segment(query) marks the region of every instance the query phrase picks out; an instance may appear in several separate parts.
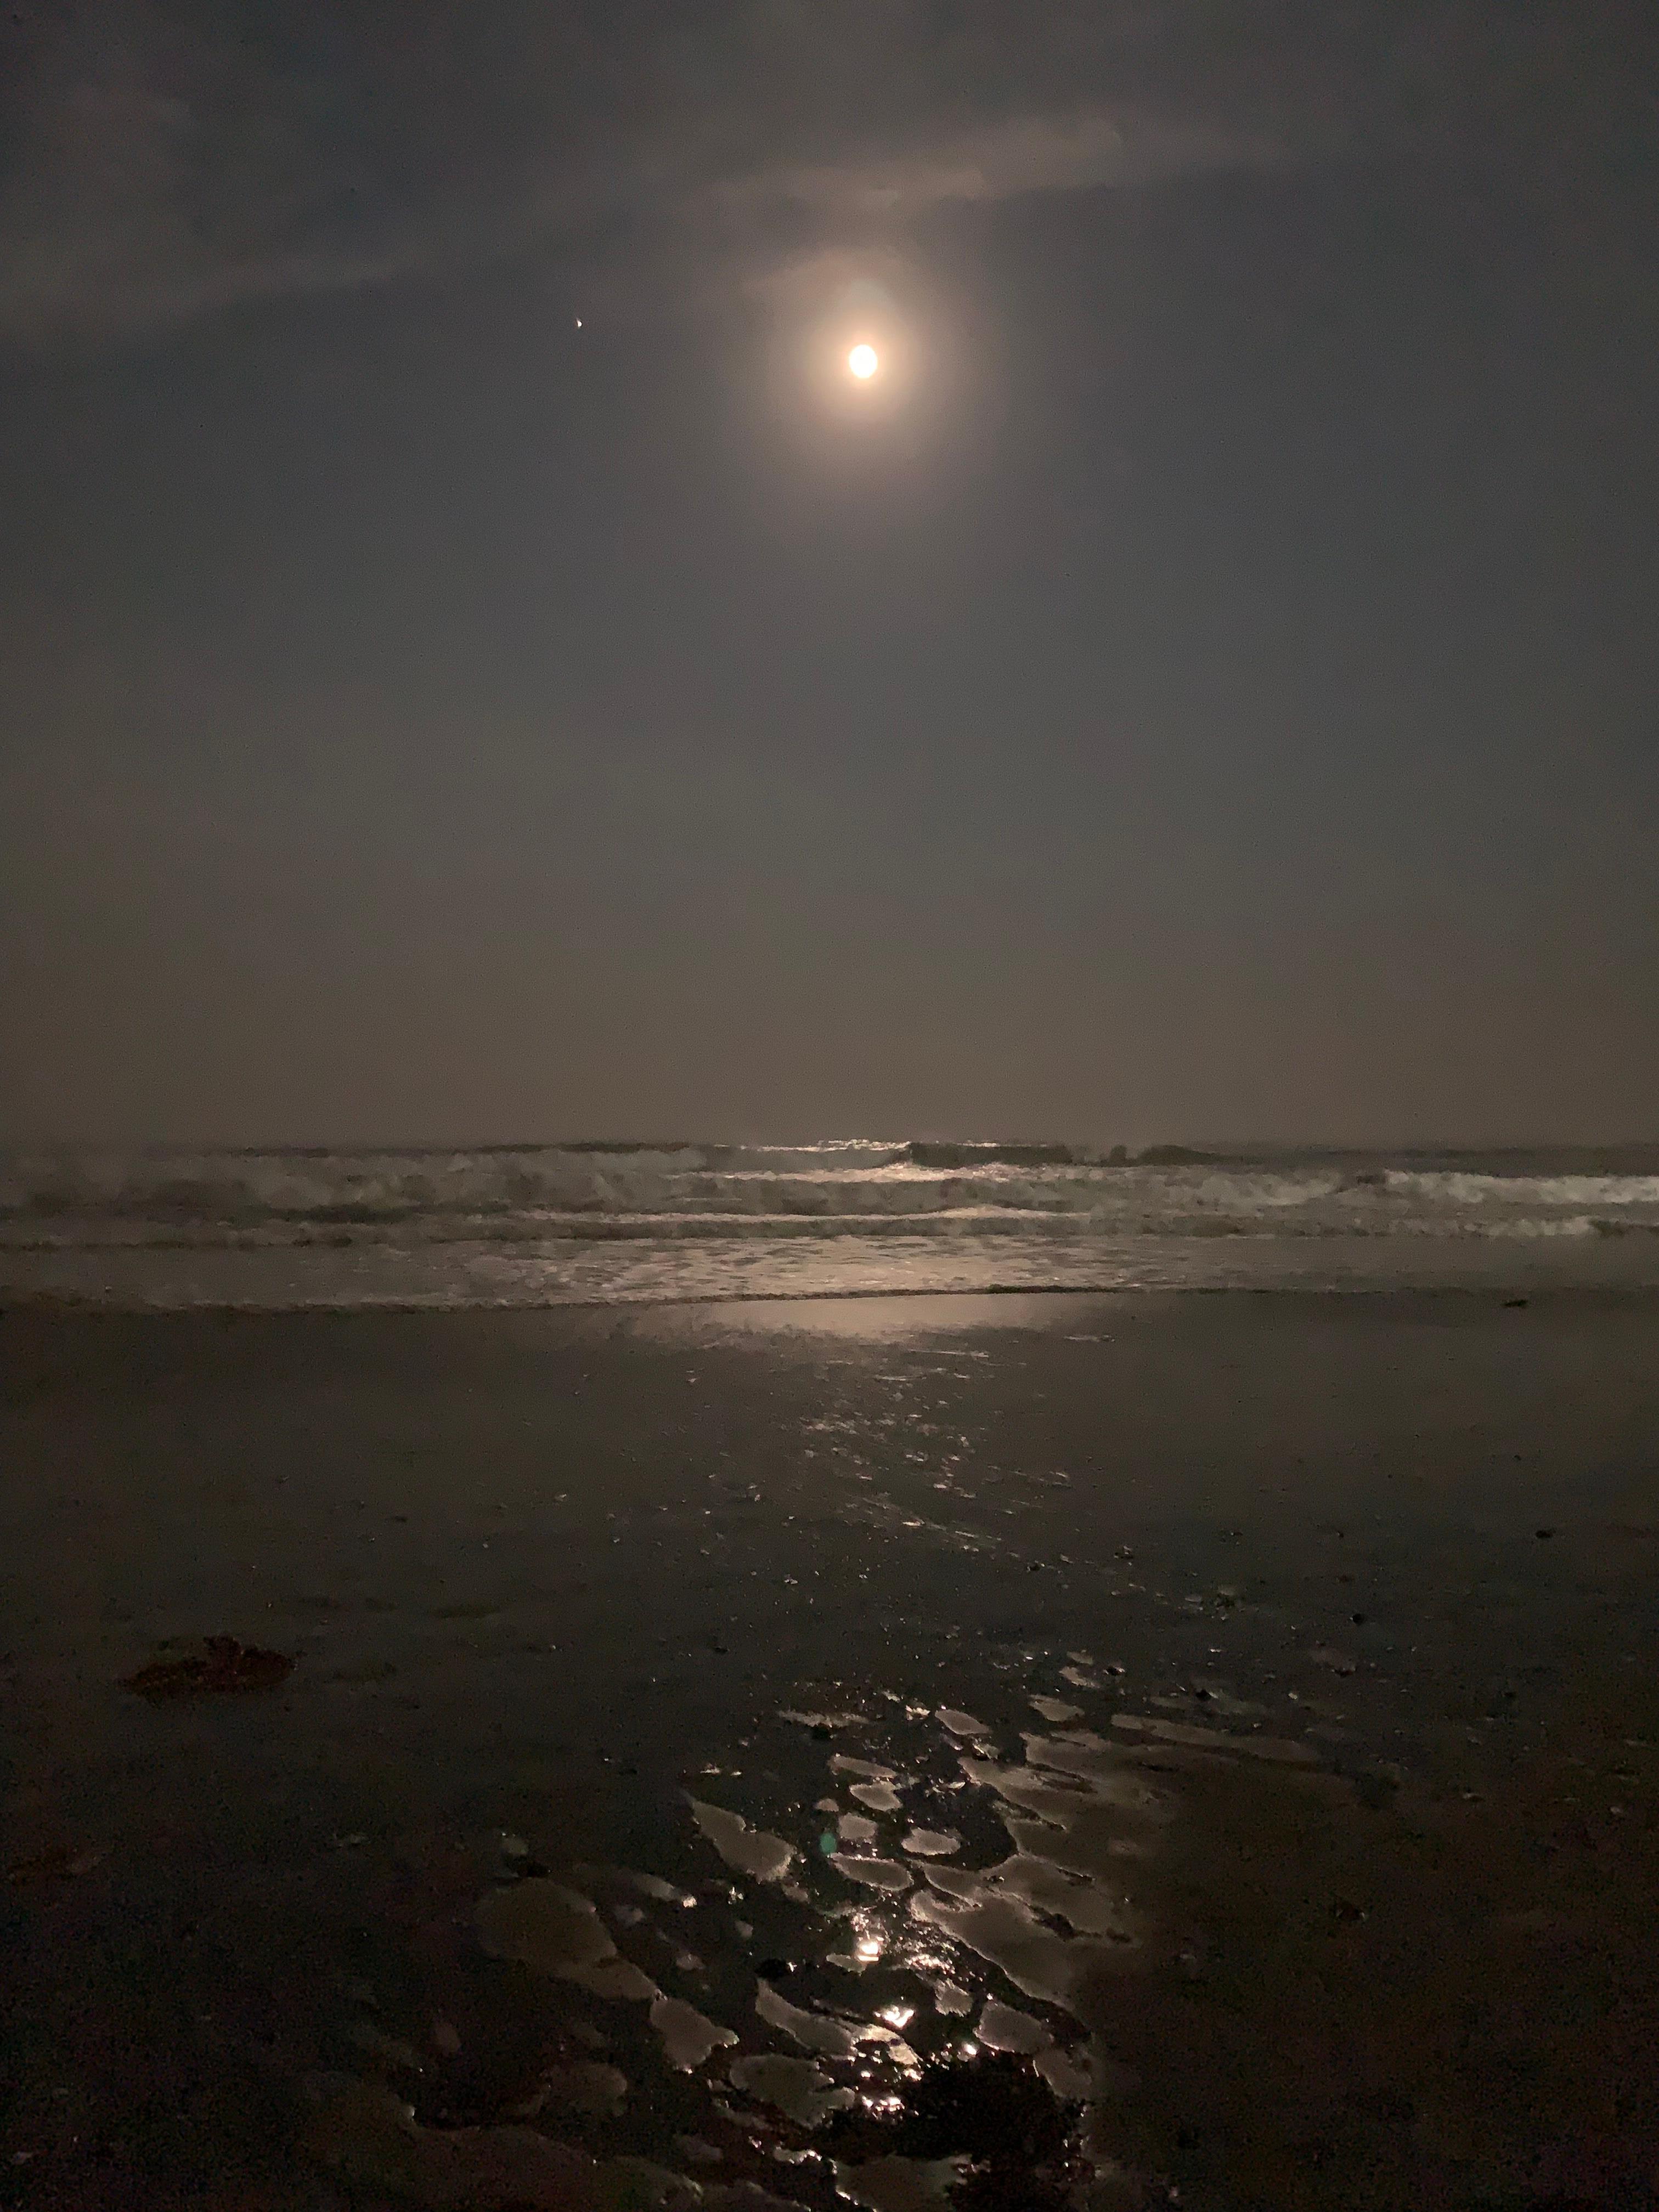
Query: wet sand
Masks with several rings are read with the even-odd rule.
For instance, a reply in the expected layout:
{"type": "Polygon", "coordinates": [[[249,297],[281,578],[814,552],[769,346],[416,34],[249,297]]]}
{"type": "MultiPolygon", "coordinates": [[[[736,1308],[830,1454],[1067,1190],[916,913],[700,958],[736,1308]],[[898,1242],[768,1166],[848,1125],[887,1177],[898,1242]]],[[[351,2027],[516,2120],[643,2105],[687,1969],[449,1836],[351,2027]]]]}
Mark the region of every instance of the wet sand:
{"type": "Polygon", "coordinates": [[[1658,2171],[1659,1297],[1562,1291],[1515,1306],[1485,1293],[947,1298],[500,1315],[93,1316],[14,1310],[0,1320],[0,1559],[7,2020],[0,2202],[52,2207],[677,2204],[673,2172],[720,2203],[1057,2204],[1310,2205],[1651,2204],[1658,2171]],[[147,1702],[122,1680],[217,1633],[294,1657],[287,1680],[247,1695],[147,1702]],[[1003,2114],[1006,2142],[974,2136],[972,2112],[1003,2114]]]}

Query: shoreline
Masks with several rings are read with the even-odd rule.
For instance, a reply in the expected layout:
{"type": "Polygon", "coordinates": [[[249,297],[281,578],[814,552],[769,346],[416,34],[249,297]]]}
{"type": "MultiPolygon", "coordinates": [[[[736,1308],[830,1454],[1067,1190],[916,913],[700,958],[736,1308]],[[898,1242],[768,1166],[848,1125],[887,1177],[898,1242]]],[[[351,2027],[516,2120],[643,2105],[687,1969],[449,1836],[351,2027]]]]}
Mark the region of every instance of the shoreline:
{"type": "Polygon", "coordinates": [[[1243,1300],[1370,1300],[1469,1299],[1521,1307],[1558,1300],[1659,1301],[1659,1276],[1597,1281],[1548,1279],[1518,1275],[1491,1281],[1333,1281],[1318,1285],[1278,1281],[1166,1284],[994,1282],[969,1286],[840,1287],[507,1299],[374,1298],[343,1303],[321,1297],[284,1304],[199,1300],[128,1304],[89,1294],[0,1289],[0,1316],[174,1320],[222,1315],[247,1319],[509,1316],[824,1304],[935,1302],[961,1309],[978,1299],[1243,1300]]]}
{"type": "Polygon", "coordinates": [[[946,1235],[915,1230],[897,1218],[878,1228],[817,1224],[809,1234],[389,1242],[342,1239],[299,1244],[119,1244],[0,1251],[0,1306],[161,1311],[534,1311],[546,1309],[744,1304],[785,1299],[819,1302],[972,1295],[997,1298],[1236,1291],[1327,1292],[1470,1290],[1524,1295],[1567,1288],[1659,1288],[1659,1235],[1080,1233],[1070,1224],[1042,1233],[946,1235]]]}

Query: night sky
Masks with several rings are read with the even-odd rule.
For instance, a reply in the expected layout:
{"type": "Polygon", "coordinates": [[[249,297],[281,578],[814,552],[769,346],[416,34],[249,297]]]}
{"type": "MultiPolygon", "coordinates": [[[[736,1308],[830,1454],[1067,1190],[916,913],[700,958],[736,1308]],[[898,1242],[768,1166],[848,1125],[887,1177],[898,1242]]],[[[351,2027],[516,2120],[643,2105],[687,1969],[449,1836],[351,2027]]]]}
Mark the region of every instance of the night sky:
{"type": "Polygon", "coordinates": [[[136,0],[21,5],[0,22],[0,1139],[304,1140],[842,1134],[1480,1140],[1652,1136],[1659,1083],[1659,27],[1642,5],[1267,0],[136,0]],[[884,368],[866,391],[844,374],[846,344],[873,335],[884,368]]]}

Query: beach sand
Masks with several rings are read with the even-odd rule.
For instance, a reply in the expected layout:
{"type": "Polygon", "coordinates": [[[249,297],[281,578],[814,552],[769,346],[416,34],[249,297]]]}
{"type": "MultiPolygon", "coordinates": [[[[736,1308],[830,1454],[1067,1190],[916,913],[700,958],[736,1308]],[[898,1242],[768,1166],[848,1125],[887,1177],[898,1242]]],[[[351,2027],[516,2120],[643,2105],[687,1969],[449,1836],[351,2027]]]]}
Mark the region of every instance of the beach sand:
{"type": "Polygon", "coordinates": [[[1659,1296],[1560,1291],[1516,1304],[1479,1292],[913,1298],[456,1315],[91,1315],[14,1309],[0,1319],[0,1610],[6,2002],[0,2203],[58,2207],[674,2203],[669,2183],[619,2159],[696,2175],[708,2203],[830,2202],[913,2203],[1215,2205],[1651,2204],[1659,2179],[1659,1296]],[[1087,2102],[1072,2148],[1015,2195],[998,2163],[945,2168],[952,2122],[905,2126],[922,2067],[967,2047],[1022,2051],[1004,2069],[1087,2102]],[[145,1698],[123,1682],[217,1634],[294,1659],[285,1680],[241,1695],[145,1698]]]}

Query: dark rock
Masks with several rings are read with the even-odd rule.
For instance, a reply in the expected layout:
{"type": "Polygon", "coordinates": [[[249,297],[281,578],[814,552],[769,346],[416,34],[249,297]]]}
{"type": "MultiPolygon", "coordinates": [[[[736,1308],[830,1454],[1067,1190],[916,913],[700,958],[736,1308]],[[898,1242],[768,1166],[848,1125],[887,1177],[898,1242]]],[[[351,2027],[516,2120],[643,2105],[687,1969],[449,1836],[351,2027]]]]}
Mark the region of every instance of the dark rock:
{"type": "Polygon", "coordinates": [[[296,1662],[288,1655],[245,1645],[231,1636],[216,1636],[206,1638],[198,1649],[173,1658],[156,1660],[125,1680],[122,1686],[153,1701],[203,1694],[241,1694],[277,1687],[293,1672],[296,1662]]]}

